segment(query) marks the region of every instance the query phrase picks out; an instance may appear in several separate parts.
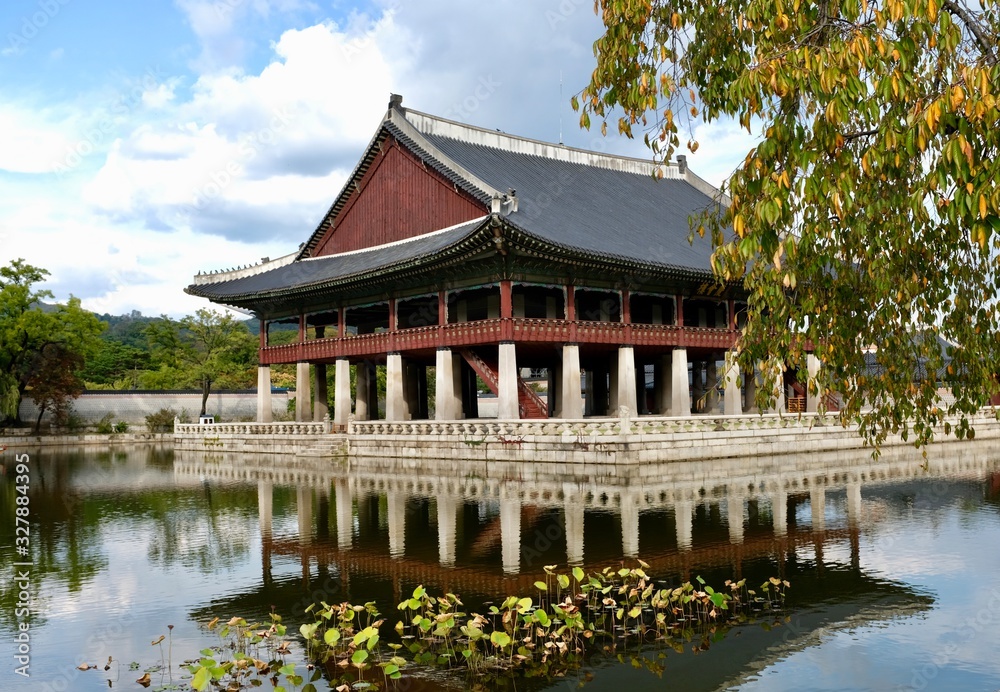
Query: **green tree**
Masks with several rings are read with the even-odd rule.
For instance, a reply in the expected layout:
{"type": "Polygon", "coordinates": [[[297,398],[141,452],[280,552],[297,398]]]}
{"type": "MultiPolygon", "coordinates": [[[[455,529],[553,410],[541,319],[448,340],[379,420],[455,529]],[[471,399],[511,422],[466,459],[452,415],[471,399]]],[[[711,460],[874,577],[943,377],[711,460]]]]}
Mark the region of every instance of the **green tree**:
{"type": "Polygon", "coordinates": [[[49,275],[46,270],[32,266],[19,259],[0,269],[0,420],[11,419],[17,420],[19,404],[29,384],[45,377],[47,372],[46,349],[57,348],[64,354],[72,354],[77,365],[92,354],[104,325],[92,314],[82,309],[79,299],[72,297],[65,305],[43,306],[41,301],[52,296],[47,290],[36,290],[33,286],[49,275]]]}
{"type": "Polygon", "coordinates": [[[161,364],[157,374],[161,385],[171,381],[175,387],[198,386],[202,392],[201,416],[205,414],[212,383],[231,388],[253,386],[257,344],[245,325],[228,314],[201,308],[196,314],[176,321],[164,316],[147,326],[146,333],[155,358],[161,364]]]}
{"type": "Polygon", "coordinates": [[[713,266],[722,281],[741,282],[749,294],[748,321],[738,348],[743,369],[764,361],[802,368],[806,349],[814,346],[824,365],[817,386],[842,391],[844,421],[858,420],[867,439],[878,444],[890,431],[914,436],[918,444],[928,441],[947,414],[957,417],[957,436],[973,435],[968,418],[995,393],[1000,352],[997,299],[1000,241],[1000,113],[998,109],[1000,9],[996,0],[799,0],[772,2],[665,0],[597,0],[607,33],[595,43],[596,69],[576,103],[585,127],[593,117],[629,136],[642,133],[655,158],[668,159],[683,142],[694,152],[699,146],[692,133],[696,122],[732,119],[760,138],[725,184],[723,206],[692,220],[693,235],[709,235],[714,247],[713,266]],[[955,396],[952,405],[938,401],[935,373],[940,370],[955,396]],[[877,369],[866,363],[865,347],[877,347],[877,369]],[[928,334],[952,343],[946,354],[928,334]]]}

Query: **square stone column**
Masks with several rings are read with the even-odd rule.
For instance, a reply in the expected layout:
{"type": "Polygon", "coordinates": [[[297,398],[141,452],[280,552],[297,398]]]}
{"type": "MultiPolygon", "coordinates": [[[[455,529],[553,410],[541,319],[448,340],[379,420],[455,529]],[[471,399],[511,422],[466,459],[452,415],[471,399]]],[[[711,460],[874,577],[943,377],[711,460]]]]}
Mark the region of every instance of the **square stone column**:
{"type": "Polygon", "coordinates": [[[401,421],[406,420],[406,406],[402,356],[398,353],[391,353],[387,355],[386,374],[386,409],[385,420],[390,421],[401,421]]]}
{"type": "Polygon", "coordinates": [[[562,369],[561,383],[562,387],[560,399],[562,403],[560,418],[578,419],[583,417],[583,402],[579,352],[579,344],[563,344],[562,369]]]}
{"type": "Polygon", "coordinates": [[[316,384],[315,388],[313,404],[313,420],[318,422],[323,421],[328,413],[328,409],[327,368],[325,363],[316,363],[314,368],[316,384]]]}
{"type": "Polygon", "coordinates": [[[671,373],[672,353],[667,353],[661,355],[654,363],[654,404],[657,414],[662,415],[669,415],[671,411],[672,389],[672,380],[671,373]]]}
{"type": "Polygon", "coordinates": [[[692,364],[692,384],[691,395],[694,400],[693,406],[695,413],[702,413],[706,409],[704,397],[705,399],[704,375],[705,365],[704,361],[694,361],[692,364]]]}
{"type": "Polygon", "coordinates": [[[767,413],[785,413],[786,407],[785,388],[784,383],[783,372],[780,361],[773,359],[766,363],[762,363],[760,367],[762,372],[766,372],[765,368],[769,369],[766,374],[775,378],[772,401],[767,413]]]}
{"type": "Polygon", "coordinates": [[[758,375],[756,367],[752,372],[746,374],[745,381],[744,410],[749,413],[758,413],[759,411],[756,402],[756,398],[758,387],[758,375]]]}
{"type": "Polygon", "coordinates": [[[671,376],[671,416],[689,416],[691,412],[691,405],[689,389],[687,353],[685,348],[675,348],[672,353],[671,376]]]}
{"type": "Polygon", "coordinates": [[[436,354],[435,377],[435,420],[457,420],[462,418],[461,381],[460,361],[450,348],[439,348],[436,354]]]}
{"type": "Polygon", "coordinates": [[[518,372],[516,362],[516,355],[515,344],[511,342],[507,342],[499,344],[498,388],[498,420],[516,420],[520,418],[518,400],[518,372]]]}
{"type": "Polygon", "coordinates": [[[705,397],[706,399],[705,412],[713,415],[717,414],[719,399],[717,388],[719,379],[718,376],[717,362],[714,357],[706,363],[706,392],[705,397]]]}
{"type": "Polygon", "coordinates": [[[273,414],[271,390],[271,384],[270,367],[266,365],[258,366],[257,395],[257,408],[256,421],[259,423],[269,423],[273,421],[273,414]]]}
{"type": "Polygon", "coordinates": [[[311,388],[310,365],[308,362],[297,362],[296,379],[296,392],[295,405],[296,413],[295,418],[297,422],[306,422],[312,420],[311,405],[311,388]]]}
{"type": "Polygon", "coordinates": [[[366,362],[361,362],[356,367],[356,375],[355,388],[356,392],[355,409],[355,420],[368,420],[377,417],[377,410],[373,412],[369,410],[369,373],[370,365],[366,362]]]}
{"type": "Polygon", "coordinates": [[[351,412],[350,362],[345,358],[336,360],[334,416],[333,422],[339,425],[347,425],[351,412]]]}
{"type": "Polygon", "coordinates": [[[810,413],[814,413],[818,411],[822,394],[817,389],[814,394],[815,382],[821,367],[821,361],[812,352],[807,355],[807,370],[808,374],[806,411],[810,413]]]}
{"type": "Polygon", "coordinates": [[[620,346],[618,350],[617,381],[618,395],[617,399],[618,409],[614,413],[615,417],[619,415],[622,408],[627,409],[629,415],[635,417],[638,413],[636,390],[636,374],[634,350],[632,346],[620,346]]]}
{"type": "Polygon", "coordinates": [[[742,415],[741,388],[741,384],[742,380],[739,365],[735,362],[735,355],[729,351],[726,355],[725,387],[724,392],[724,411],[725,415],[742,415]]]}

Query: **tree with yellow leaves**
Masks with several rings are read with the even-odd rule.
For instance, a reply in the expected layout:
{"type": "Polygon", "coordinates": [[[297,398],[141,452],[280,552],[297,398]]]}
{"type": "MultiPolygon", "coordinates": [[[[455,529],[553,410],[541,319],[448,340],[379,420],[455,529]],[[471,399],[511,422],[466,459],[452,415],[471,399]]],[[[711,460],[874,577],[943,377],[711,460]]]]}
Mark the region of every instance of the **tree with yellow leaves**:
{"type": "Polygon", "coordinates": [[[741,282],[749,292],[749,312],[738,355],[744,369],[773,357],[790,367],[804,367],[806,350],[813,347],[824,365],[814,386],[843,392],[842,420],[857,423],[874,444],[895,432],[923,444],[942,428],[963,437],[974,435],[969,418],[996,392],[1000,357],[1000,315],[997,308],[1000,255],[1000,109],[1000,6],[996,0],[714,0],[596,0],[607,33],[594,44],[597,63],[591,81],[575,101],[584,126],[597,119],[606,133],[609,121],[627,136],[643,135],[654,156],[665,161],[683,144],[696,151],[695,123],[730,118],[761,138],[723,186],[729,202],[723,213],[692,219],[692,234],[708,235],[714,246],[713,265],[721,281],[741,282]],[[937,394],[940,386],[950,387],[955,401],[947,404],[937,394]]]}

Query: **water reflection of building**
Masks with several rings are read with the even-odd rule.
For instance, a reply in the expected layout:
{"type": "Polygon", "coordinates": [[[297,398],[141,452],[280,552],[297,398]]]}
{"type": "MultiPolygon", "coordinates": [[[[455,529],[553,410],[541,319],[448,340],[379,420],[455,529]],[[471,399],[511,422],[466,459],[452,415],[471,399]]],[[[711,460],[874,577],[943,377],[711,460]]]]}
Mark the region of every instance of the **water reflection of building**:
{"type": "Polygon", "coordinates": [[[693,566],[732,566],[738,574],[745,560],[776,555],[780,563],[790,551],[810,550],[820,565],[826,545],[846,542],[850,547],[850,564],[857,567],[860,527],[877,524],[879,503],[868,499],[882,486],[912,479],[969,477],[981,481],[991,463],[981,447],[950,446],[948,457],[925,461],[911,449],[886,450],[877,462],[866,454],[790,456],[747,462],[733,460],[613,467],[453,462],[419,463],[390,459],[356,462],[337,468],[325,462],[278,465],[273,458],[178,453],[174,475],[256,482],[266,572],[274,556],[299,558],[306,579],[312,565],[336,565],[341,572],[386,575],[395,582],[447,584],[484,593],[529,588],[545,563],[596,565],[639,555],[658,573],[688,574],[693,566]],[[275,486],[295,486],[297,496],[298,536],[271,537],[272,494],[275,486]],[[476,532],[460,532],[464,515],[472,510],[486,517],[476,532]],[[385,527],[381,542],[363,536],[366,526],[385,527]],[[540,537],[557,548],[536,549],[540,537]],[[481,558],[499,553],[499,566],[481,558]],[[608,536],[612,524],[618,523],[618,539],[608,536]],[[615,552],[607,548],[609,539],[621,546],[615,552]],[[591,528],[585,545],[584,517],[591,528]]]}

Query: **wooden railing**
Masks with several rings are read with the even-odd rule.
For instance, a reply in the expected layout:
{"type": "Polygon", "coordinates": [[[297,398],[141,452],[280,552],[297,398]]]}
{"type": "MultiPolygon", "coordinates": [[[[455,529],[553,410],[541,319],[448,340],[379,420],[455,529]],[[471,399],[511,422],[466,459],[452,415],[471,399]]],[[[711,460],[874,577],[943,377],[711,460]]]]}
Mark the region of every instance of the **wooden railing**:
{"type": "Polygon", "coordinates": [[[367,334],[309,340],[299,343],[271,346],[260,349],[260,361],[263,365],[309,361],[329,360],[342,357],[357,358],[381,356],[392,351],[428,350],[440,347],[464,347],[499,343],[507,326],[515,342],[557,344],[571,342],[593,344],[729,349],[735,344],[736,333],[727,329],[684,327],[674,325],[628,324],[617,322],[598,322],[532,318],[496,318],[471,322],[426,326],[367,334]]]}

